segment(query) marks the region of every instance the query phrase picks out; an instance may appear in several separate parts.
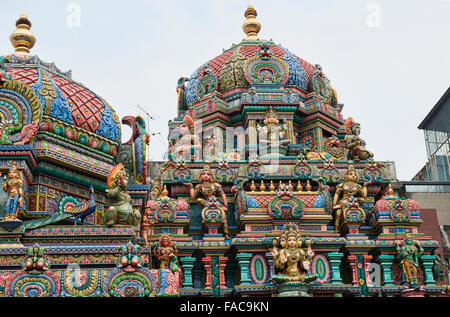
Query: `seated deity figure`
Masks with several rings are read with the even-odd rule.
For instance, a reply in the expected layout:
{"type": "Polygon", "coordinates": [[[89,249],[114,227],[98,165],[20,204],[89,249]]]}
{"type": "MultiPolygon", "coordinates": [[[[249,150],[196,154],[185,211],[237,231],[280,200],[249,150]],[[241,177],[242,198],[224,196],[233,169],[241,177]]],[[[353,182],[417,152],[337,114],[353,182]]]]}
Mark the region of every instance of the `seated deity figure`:
{"type": "Polygon", "coordinates": [[[200,204],[203,208],[207,207],[207,202],[213,197],[220,196],[222,203],[219,207],[223,213],[222,217],[223,221],[223,229],[225,238],[228,238],[228,225],[227,218],[226,214],[228,210],[228,204],[225,192],[220,184],[214,181],[212,172],[207,165],[200,173],[201,183],[195,186],[191,183],[183,183],[184,185],[189,186],[189,194],[191,198],[200,204]]]}
{"type": "Polygon", "coordinates": [[[411,234],[407,233],[404,240],[400,242],[396,240],[396,249],[401,260],[402,268],[405,275],[408,286],[413,287],[419,287],[418,274],[418,267],[419,263],[418,261],[424,250],[423,249],[418,241],[412,239],[411,234]]]}
{"type": "Polygon", "coordinates": [[[265,117],[263,123],[265,124],[262,126],[258,123],[257,129],[259,133],[260,137],[260,144],[273,147],[285,146],[291,142],[287,137],[288,128],[286,124],[280,126],[278,116],[276,112],[271,105],[266,112],[265,117]]]}
{"type": "Polygon", "coordinates": [[[357,172],[354,168],[353,164],[350,160],[347,171],[345,171],[343,176],[344,182],[336,186],[336,191],[334,197],[333,204],[333,208],[335,211],[335,231],[339,231],[340,224],[340,220],[343,210],[346,206],[349,201],[349,197],[355,197],[360,206],[364,201],[367,196],[367,186],[372,182],[365,182],[362,186],[357,183],[359,177],[357,172]]]}
{"type": "Polygon", "coordinates": [[[7,193],[8,197],[6,205],[5,215],[4,220],[17,220],[18,212],[19,208],[23,206],[23,190],[22,188],[23,182],[21,178],[20,173],[15,165],[10,167],[7,175],[7,179],[2,183],[3,190],[7,193]]]}
{"type": "Polygon", "coordinates": [[[373,153],[365,149],[366,142],[359,137],[360,131],[360,124],[356,122],[350,117],[346,120],[345,125],[346,136],[345,137],[345,143],[346,147],[349,151],[347,156],[349,160],[367,160],[373,157],[373,153]]]}
{"type": "Polygon", "coordinates": [[[110,201],[110,205],[106,211],[104,217],[104,223],[109,227],[119,224],[124,225],[130,225],[137,227],[140,222],[141,215],[139,211],[133,208],[131,202],[133,201],[127,191],[128,181],[128,176],[122,164],[120,163],[115,166],[108,176],[107,185],[108,185],[107,196],[110,201]]]}
{"type": "Polygon", "coordinates": [[[179,131],[178,138],[169,143],[169,159],[173,161],[191,161],[191,155],[195,155],[200,149],[201,151],[202,144],[199,137],[195,133],[194,121],[188,114],[184,118],[183,123],[178,127],[179,131]]]}
{"type": "Polygon", "coordinates": [[[311,240],[306,240],[307,251],[301,250],[302,242],[301,235],[296,224],[292,223],[288,223],[283,226],[283,230],[279,242],[278,239],[273,239],[273,246],[272,253],[275,266],[282,273],[273,276],[273,280],[277,282],[303,282],[307,283],[314,280],[318,277],[317,274],[308,274],[314,253],[311,247],[311,240]],[[278,250],[278,243],[282,247],[278,250]]]}

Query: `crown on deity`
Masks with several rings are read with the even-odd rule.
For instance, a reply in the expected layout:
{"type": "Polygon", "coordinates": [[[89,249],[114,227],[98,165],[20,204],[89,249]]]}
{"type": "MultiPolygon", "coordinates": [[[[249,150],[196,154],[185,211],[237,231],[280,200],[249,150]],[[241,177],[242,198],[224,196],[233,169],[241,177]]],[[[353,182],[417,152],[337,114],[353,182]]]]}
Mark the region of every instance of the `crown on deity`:
{"type": "Polygon", "coordinates": [[[348,162],[348,166],[347,170],[345,170],[343,174],[343,178],[346,179],[348,175],[349,174],[351,173],[349,172],[354,172],[357,176],[357,181],[359,178],[359,176],[355,168],[354,167],[353,161],[349,160],[348,162]]]}
{"type": "Polygon", "coordinates": [[[293,223],[288,223],[283,226],[283,232],[281,236],[282,239],[287,239],[290,237],[300,238],[300,234],[297,224],[293,223]]]}
{"type": "Polygon", "coordinates": [[[264,119],[264,123],[266,126],[273,125],[278,125],[279,121],[278,116],[273,106],[270,106],[267,110],[264,119]]]}

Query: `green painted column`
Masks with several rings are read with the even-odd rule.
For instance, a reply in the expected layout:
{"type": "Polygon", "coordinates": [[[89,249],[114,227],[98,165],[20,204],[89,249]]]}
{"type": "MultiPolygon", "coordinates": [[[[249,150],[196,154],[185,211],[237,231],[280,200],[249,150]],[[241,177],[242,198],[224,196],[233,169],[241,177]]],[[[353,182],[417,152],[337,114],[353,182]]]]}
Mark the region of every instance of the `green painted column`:
{"type": "Polygon", "coordinates": [[[436,285],[435,282],[432,269],[434,265],[434,261],[435,257],[434,255],[422,255],[421,258],[424,269],[424,271],[425,285],[429,286],[433,286],[436,285]]]}
{"type": "Polygon", "coordinates": [[[250,268],[249,268],[251,257],[252,259],[252,254],[250,253],[239,253],[236,257],[238,261],[238,265],[240,266],[240,274],[241,276],[240,281],[240,285],[251,285],[250,268]]]}
{"type": "Polygon", "coordinates": [[[180,260],[182,264],[183,271],[184,277],[183,288],[193,288],[193,284],[192,273],[194,265],[196,258],[191,257],[187,256],[189,257],[181,257],[180,260]]]}
{"type": "Polygon", "coordinates": [[[327,257],[330,262],[331,270],[331,284],[342,284],[342,280],[340,272],[340,268],[341,260],[343,256],[343,253],[335,252],[331,252],[327,254],[327,257]]]}
{"type": "Polygon", "coordinates": [[[394,286],[394,282],[392,278],[391,270],[394,258],[394,256],[392,255],[383,254],[383,255],[378,256],[376,262],[380,265],[382,277],[382,286],[394,286]]]}

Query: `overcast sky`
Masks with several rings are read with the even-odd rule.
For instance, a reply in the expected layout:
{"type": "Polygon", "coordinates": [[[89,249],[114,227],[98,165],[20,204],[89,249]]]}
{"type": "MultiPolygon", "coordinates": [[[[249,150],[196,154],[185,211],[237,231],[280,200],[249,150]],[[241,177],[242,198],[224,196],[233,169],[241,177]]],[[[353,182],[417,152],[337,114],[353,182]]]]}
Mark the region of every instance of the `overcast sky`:
{"type": "MultiPolygon", "coordinates": [[[[263,39],[271,39],[312,64],[320,64],[338,94],[339,102],[344,103],[343,115],[352,117],[361,124],[363,137],[377,160],[394,160],[399,180],[410,180],[427,161],[423,133],[416,128],[450,85],[450,0],[252,0],[262,26],[259,36],[263,39]]],[[[38,39],[31,53],[48,62],[53,62],[64,71],[71,69],[73,78],[106,99],[120,116],[144,114],[136,105],[142,105],[156,120],[150,121],[150,131],[162,134],[151,139],[151,159],[160,160],[167,149],[167,122],[176,115],[177,94],[175,89],[178,78],[184,76],[189,77],[196,68],[245,38],[241,28],[248,0],[199,0],[109,1],[105,0],[85,1],[31,1],[2,1],[0,13],[0,55],[14,53],[9,38],[16,20],[24,9],[33,24],[32,31],[38,39]]],[[[126,137],[131,133],[123,129],[126,137]]]]}

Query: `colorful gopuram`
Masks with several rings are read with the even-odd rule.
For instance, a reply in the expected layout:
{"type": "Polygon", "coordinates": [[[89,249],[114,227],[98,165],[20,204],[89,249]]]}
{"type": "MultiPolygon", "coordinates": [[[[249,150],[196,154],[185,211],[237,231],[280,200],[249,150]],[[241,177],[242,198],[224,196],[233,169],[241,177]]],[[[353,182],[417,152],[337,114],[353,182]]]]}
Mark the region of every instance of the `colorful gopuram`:
{"type": "Polygon", "coordinates": [[[255,10],[250,4],[245,12],[243,27],[245,39],[197,68],[189,78],[181,77],[177,84],[177,117],[169,122],[168,159],[149,185],[147,181],[146,149],[150,144],[145,121],[140,117],[126,116],[120,120],[109,104],[91,90],[72,79],[71,72],[65,72],[29,53],[36,41],[29,18],[22,13],[10,38],[15,53],[0,57],[0,170],[2,174],[0,196],[0,294],[8,297],[69,296],[165,297],[172,296],[336,296],[445,296],[446,286],[434,276],[438,243],[420,231],[421,220],[418,202],[396,197],[390,185],[396,178],[393,162],[378,162],[360,135],[361,126],[351,117],[344,116],[336,91],[320,66],[308,63],[280,45],[259,38],[260,24],[255,10]],[[126,142],[121,141],[121,123],[132,127],[132,137],[126,142]]]}

